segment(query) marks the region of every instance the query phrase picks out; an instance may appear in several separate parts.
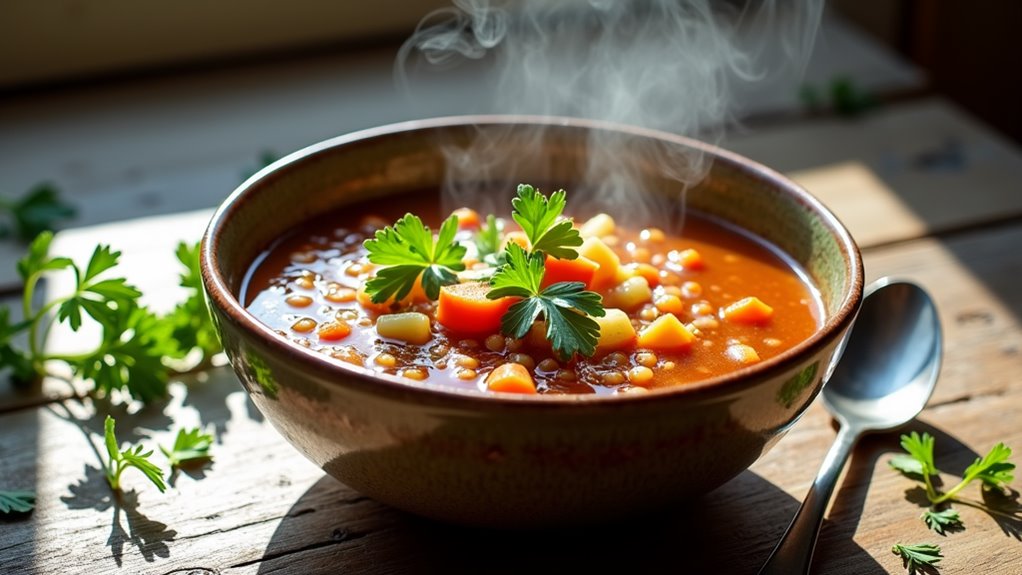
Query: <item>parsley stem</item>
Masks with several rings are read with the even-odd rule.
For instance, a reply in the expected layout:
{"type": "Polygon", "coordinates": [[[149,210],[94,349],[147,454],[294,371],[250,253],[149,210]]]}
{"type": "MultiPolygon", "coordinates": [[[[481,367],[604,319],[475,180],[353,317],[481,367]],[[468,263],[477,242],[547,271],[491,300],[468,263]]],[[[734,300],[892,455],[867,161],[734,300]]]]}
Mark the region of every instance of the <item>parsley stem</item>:
{"type": "Polygon", "coordinates": [[[933,489],[928,486],[928,496],[932,504],[937,505],[939,504],[955,498],[955,495],[968,485],[973,479],[969,477],[966,477],[951,489],[939,495],[935,493],[931,494],[929,490],[933,489]]]}
{"type": "Polygon", "coordinates": [[[938,498],[939,498],[938,493],[934,487],[931,479],[931,475],[924,468],[923,477],[924,481],[926,490],[927,497],[931,503],[935,505],[939,503],[938,498]]]}

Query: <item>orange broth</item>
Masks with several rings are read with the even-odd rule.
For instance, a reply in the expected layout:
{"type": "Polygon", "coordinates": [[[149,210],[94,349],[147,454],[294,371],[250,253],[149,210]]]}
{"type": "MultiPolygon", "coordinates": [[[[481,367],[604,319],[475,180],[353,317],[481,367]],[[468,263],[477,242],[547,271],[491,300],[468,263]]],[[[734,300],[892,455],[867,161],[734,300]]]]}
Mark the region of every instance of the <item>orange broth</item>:
{"type": "MultiPolygon", "coordinates": [[[[419,299],[389,306],[361,305],[355,292],[378,268],[368,262],[361,242],[411,209],[435,230],[439,222],[430,203],[404,199],[390,202],[393,209],[350,208],[306,223],[270,248],[252,265],[242,295],[248,310],[283,337],[344,362],[381,372],[453,387],[487,390],[487,375],[506,362],[520,363],[531,374],[537,393],[642,393],[651,388],[681,385],[712,378],[773,357],[809,337],[821,325],[822,307],[817,293],[802,270],[766,242],[705,217],[689,213],[680,238],[653,228],[642,230],[618,227],[601,239],[619,256],[623,268],[617,276],[644,275],[651,286],[650,299],[626,311],[637,334],[666,313],[673,313],[695,337],[685,349],[644,349],[634,342],[611,349],[599,349],[593,357],[558,360],[543,337],[531,333],[519,341],[496,333],[470,334],[452,332],[436,321],[436,303],[419,299]],[[380,337],[375,326],[382,313],[417,311],[430,317],[429,340],[421,345],[380,337]],[[773,310],[768,319],[740,320],[741,314],[729,315],[729,306],[752,295],[773,310]]],[[[598,289],[609,308],[614,298],[610,288],[598,289]]],[[[463,229],[457,239],[471,243],[474,231],[463,229]]]]}

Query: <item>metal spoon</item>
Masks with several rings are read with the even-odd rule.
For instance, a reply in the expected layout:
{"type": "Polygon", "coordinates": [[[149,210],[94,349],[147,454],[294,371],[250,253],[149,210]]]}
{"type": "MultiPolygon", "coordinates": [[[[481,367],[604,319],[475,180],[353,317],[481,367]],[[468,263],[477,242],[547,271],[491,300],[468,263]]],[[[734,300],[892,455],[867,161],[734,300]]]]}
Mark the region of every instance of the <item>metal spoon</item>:
{"type": "Polygon", "coordinates": [[[841,360],[822,393],[824,405],[840,425],[839,432],[802,504],[785,533],[760,571],[758,575],[791,575],[808,573],[820,525],[838,477],[858,438],[865,433],[892,429],[910,421],[922,410],[934,389],[942,359],[942,330],[934,304],[928,294],[917,285],[884,278],[870,285],[841,360]]]}

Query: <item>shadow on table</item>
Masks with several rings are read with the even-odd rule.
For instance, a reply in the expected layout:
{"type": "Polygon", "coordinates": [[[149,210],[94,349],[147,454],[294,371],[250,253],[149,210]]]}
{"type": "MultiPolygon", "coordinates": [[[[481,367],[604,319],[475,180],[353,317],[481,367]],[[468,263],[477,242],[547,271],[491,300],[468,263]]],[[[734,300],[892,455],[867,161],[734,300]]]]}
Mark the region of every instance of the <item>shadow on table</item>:
{"type": "MultiPolygon", "coordinates": [[[[315,484],[293,506],[276,531],[261,560],[259,573],[319,573],[342,569],[347,572],[472,573],[593,572],[661,573],[668,569],[676,572],[755,574],[798,507],[798,501],[758,475],[748,471],[697,502],[616,523],[579,529],[536,532],[499,531],[452,526],[410,516],[358,495],[349,488],[327,476],[315,484]]],[[[864,574],[885,572],[868,551],[848,540],[840,552],[856,565],[856,572],[864,574]]]]}

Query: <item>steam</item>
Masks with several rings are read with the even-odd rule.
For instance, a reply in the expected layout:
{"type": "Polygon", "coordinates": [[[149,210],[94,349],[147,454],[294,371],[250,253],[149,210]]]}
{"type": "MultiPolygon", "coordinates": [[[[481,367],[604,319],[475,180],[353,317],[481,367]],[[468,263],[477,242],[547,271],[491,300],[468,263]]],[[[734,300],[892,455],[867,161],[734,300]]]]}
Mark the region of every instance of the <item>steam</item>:
{"type": "MultiPolygon", "coordinates": [[[[703,0],[523,0],[500,2],[485,0],[453,0],[453,6],[430,14],[401,49],[395,69],[398,85],[412,92],[414,71],[445,69],[479,59],[494,74],[491,112],[570,116],[610,121],[664,130],[717,144],[735,120],[733,98],[736,87],[747,91],[750,84],[789,80],[800,75],[806,65],[822,12],[822,0],[750,0],[746,3],[703,0]]],[[[640,179],[620,158],[620,142],[598,132],[589,143],[589,163],[584,181],[568,192],[573,201],[585,192],[588,206],[646,222],[658,216],[679,221],[681,214],[671,214],[664,208],[684,202],[636,203],[641,196],[633,192],[640,179]]],[[[480,204],[479,183],[487,181],[491,171],[507,162],[507,134],[481,129],[472,147],[446,145],[449,169],[444,197],[445,207],[468,205],[491,211],[494,206],[480,204]]],[[[638,151],[678,184],[679,193],[703,179],[709,170],[709,158],[695,150],[681,154],[658,147],[638,151]]],[[[519,163],[530,162],[544,134],[535,132],[514,143],[519,163]]]]}

